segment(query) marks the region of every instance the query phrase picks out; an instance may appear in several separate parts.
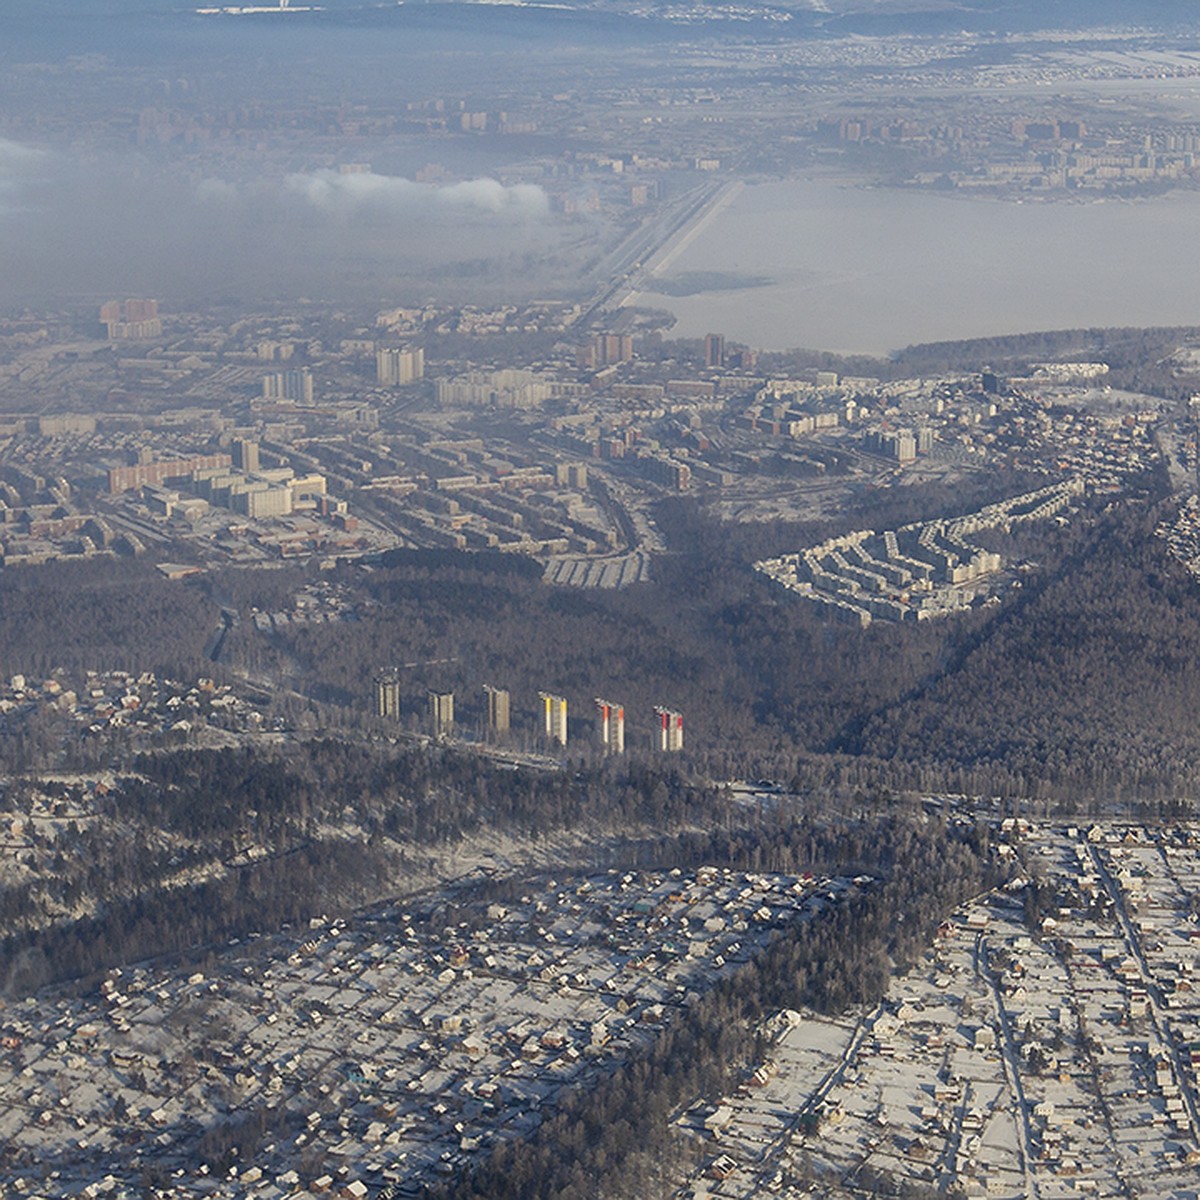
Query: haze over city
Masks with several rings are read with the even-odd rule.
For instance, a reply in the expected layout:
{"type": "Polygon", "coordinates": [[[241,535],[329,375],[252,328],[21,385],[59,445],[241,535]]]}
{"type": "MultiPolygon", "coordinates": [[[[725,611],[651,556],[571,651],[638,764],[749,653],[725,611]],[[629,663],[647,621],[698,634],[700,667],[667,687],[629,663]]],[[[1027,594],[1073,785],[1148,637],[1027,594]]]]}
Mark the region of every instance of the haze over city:
{"type": "Polygon", "coordinates": [[[787,1197],[1195,1197],[1200,1150],[1200,732],[1200,297],[1194,268],[1200,171],[1200,39],[1191,0],[812,0],[226,4],[177,0],[7,0],[0,31],[0,1196],[533,1200],[787,1197]]]}

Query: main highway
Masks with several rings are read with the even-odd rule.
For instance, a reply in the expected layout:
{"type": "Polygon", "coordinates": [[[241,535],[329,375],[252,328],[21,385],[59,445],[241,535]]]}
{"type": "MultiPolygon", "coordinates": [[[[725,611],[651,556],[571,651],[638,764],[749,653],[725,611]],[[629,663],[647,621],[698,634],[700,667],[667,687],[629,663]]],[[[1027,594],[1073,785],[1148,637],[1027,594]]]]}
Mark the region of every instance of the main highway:
{"type": "Polygon", "coordinates": [[[597,274],[604,280],[578,323],[584,327],[600,316],[629,302],[644,285],[650,274],[695,235],[709,216],[713,215],[741,189],[742,184],[711,180],[696,186],[661,208],[631,231],[596,267],[597,274]]]}

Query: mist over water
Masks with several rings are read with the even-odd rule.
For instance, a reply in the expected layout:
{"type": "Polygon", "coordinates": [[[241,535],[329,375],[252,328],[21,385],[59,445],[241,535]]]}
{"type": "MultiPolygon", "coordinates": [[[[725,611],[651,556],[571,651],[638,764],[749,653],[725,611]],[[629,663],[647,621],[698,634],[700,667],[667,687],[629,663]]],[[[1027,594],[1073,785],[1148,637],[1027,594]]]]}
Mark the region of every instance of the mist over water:
{"type": "MultiPolygon", "coordinates": [[[[39,113],[37,144],[0,143],[0,304],[123,291],[198,301],[217,295],[249,299],[298,293],[336,299],[452,290],[490,300],[580,292],[582,267],[600,251],[572,254],[564,248],[590,231],[546,220],[547,198],[535,185],[498,182],[506,162],[538,147],[500,139],[360,138],[352,157],[371,166],[369,176],[324,173],[329,147],[318,145],[312,156],[276,154],[266,180],[250,157],[235,163],[133,144],[135,113],[155,105],[214,109],[242,104],[309,106],[344,102],[389,103],[399,78],[413,94],[433,97],[514,78],[542,96],[575,87],[584,73],[652,69],[666,46],[713,39],[818,37],[833,18],[797,10],[789,23],[693,27],[612,12],[454,3],[387,4],[326,0],[320,13],[251,17],[201,16],[184,0],[5,0],[0,51],[0,104],[39,113]],[[129,143],[87,144],[87,115],[115,102],[130,112],[129,143]],[[419,186],[415,175],[432,162],[448,169],[444,188],[419,186]]],[[[842,190],[826,182],[753,186],[672,263],[671,275],[692,277],[714,290],[689,295],[692,284],[646,300],[677,313],[681,335],[719,329],[750,344],[884,351],[915,341],[1081,324],[1177,323],[1200,314],[1200,287],[1188,268],[1197,240],[1197,198],[1186,193],[1141,203],[1022,205],[900,192],[842,190]]]]}
{"type": "Polygon", "coordinates": [[[534,90],[551,91],[576,82],[579,62],[595,63],[601,45],[616,50],[683,35],[664,23],[622,21],[611,14],[459,4],[385,4],[324,0],[321,12],[242,17],[196,15],[196,0],[9,0],[0,19],[0,108],[34,113],[32,134],[0,140],[0,304],[25,304],[116,293],[151,293],[180,304],[234,296],[248,301],[299,294],[330,299],[419,299],[436,293],[452,300],[508,301],[580,286],[578,272],[559,265],[560,245],[589,231],[547,222],[549,200],[539,185],[497,178],[526,148],[520,140],[489,137],[424,139],[414,134],[359,138],[333,152],[370,165],[369,174],[342,175],[326,168],[332,156],[328,140],[290,146],[265,134],[270,156],[135,143],[137,113],[157,107],[209,112],[242,106],[301,112],[355,101],[385,109],[403,97],[456,97],[468,82],[486,91],[520,77],[534,90]],[[88,121],[114,105],[129,112],[127,141],[113,124],[93,143],[88,121]],[[416,174],[431,163],[447,172],[439,187],[416,182],[416,174]]]}
{"type": "Polygon", "coordinates": [[[437,185],[372,171],[350,174],[321,170],[254,179],[168,177],[136,154],[83,160],[65,151],[43,150],[0,138],[0,303],[22,303],[111,292],[150,293],[186,298],[238,295],[260,299],[297,294],[352,298],[389,294],[408,280],[472,281],[487,292],[521,276],[545,249],[546,193],[535,184],[508,185],[486,176],[437,185]]]}
{"type": "Polygon", "coordinates": [[[713,330],[760,348],[808,347],[879,355],[914,343],[1058,328],[1187,324],[1200,320],[1200,275],[1194,267],[1200,247],[1200,194],[1188,192],[1139,201],[1020,203],[903,191],[864,189],[811,180],[749,186],[670,262],[663,279],[728,275],[733,280],[766,277],[770,283],[745,289],[724,287],[683,296],[646,291],[639,300],[677,315],[676,335],[696,337],[713,330]]]}

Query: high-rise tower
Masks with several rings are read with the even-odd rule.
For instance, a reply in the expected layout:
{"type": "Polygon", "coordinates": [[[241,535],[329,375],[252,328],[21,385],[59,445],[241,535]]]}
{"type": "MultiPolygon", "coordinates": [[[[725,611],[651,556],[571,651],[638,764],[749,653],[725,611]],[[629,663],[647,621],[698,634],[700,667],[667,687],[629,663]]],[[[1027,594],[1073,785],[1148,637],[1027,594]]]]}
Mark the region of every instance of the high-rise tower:
{"type": "Polygon", "coordinates": [[[232,444],[232,451],[233,465],[247,473],[256,472],[260,469],[259,445],[255,441],[242,438],[235,438],[232,444]]]}
{"type": "Polygon", "coordinates": [[[567,700],[563,696],[542,692],[538,694],[543,703],[544,715],[544,730],[547,741],[564,748],[567,744],[567,700]]]}
{"type": "Polygon", "coordinates": [[[400,679],[398,671],[394,669],[378,673],[373,680],[374,694],[374,710],[376,716],[393,721],[398,720],[400,715],[400,679]]]}
{"type": "Polygon", "coordinates": [[[598,698],[595,701],[597,712],[597,732],[600,745],[606,754],[622,754],[625,748],[624,739],[625,735],[624,724],[625,718],[623,706],[598,698]]]}
{"type": "Polygon", "coordinates": [[[683,748],[683,717],[679,712],[656,706],[655,712],[659,719],[658,744],[660,751],[667,752],[680,752],[683,748]]]}
{"type": "Polygon", "coordinates": [[[384,386],[402,386],[423,378],[424,374],[424,353],[422,348],[381,347],[376,350],[377,381],[384,386]]]}
{"type": "Polygon", "coordinates": [[[510,731],[510,694],[508,690],[485,685],[484,690],[487,702],[487,727],[489,738],[506,734],[510,731]]]}
{"type": "Polygon", "coordinates": [[[440,739],[447,737],[453,732],[454,720],[454,696],[452,692],[441,693],[430,690],[428,694],[428,700],[432,734],[435,738],[440,739]]]}
{"type": "Polygon", "coordinates": [[[304,367],[270,374],[262,378],[262,397],[268,400],[283,400],[312,405],[314,398],[314,383],[311,368],[304,367]]]}

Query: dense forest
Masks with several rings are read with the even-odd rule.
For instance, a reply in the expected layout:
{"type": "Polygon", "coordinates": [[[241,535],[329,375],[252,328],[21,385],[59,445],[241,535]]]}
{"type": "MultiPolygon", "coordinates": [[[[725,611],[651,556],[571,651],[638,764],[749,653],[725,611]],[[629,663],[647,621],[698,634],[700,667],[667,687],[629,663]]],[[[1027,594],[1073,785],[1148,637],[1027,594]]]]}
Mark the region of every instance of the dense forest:
{"type": "MultiPolygon", "coordinates": [[[[965,512],[1039,482],[1034,476],[979,475],[955,490],[935,485],[865,494],[833,522],[732,525],[714,520],[694,499],[667,499],[657,513],[672,552],[656,559],[653,582],[619,592],[547,587],[536,563],[506,555],[409,550],[319,573],[356,605],[356,620],[301,623],[267,636],[249,618],[251,609],[286,609],[297,590],[318,578],[314,567],[220,572],[194,584],[169,583],[138,563],[80,564],[0,575],[0,663],[5,671],[122,666],[191,675],[241,670],[295,681],[269,704],[294,727],[323,727],[340,739],[387,733],[370,715],[370,680],[381,667],[401,664],[404,718],[395,733],[426,731],[425,689],[454,690],[459,728],[470,737],[483,726],[485,683],[512,691],[514,748],[540,749],[539,690],[556,691],[570,700],[572,761],[596,762],[591,700],[601,695],[626,706],[626,743],[634,757],[651,754],[656,704],[685,713],[685,767],[704,779],[775,778],[809,792],[870,788],[988,793],[1089,806],[1097,798],[1151,802],[1185,799],[1196,782],[1197,745],[1188,720],[1199,691],[1200,589],[1151,533],[1171,503],[1147,498],[1091,504],[1068,525],[989,535],[1008,560],[1037,563],[996,605],[950,620],[860,630],[831,623],[822,611],[775,588],[752,570],[752,562],[850,529],[965,512]],[[219,664],[205,657],[223,604],[246,614],[226,638],[219,664]]],[[[0,762],[25,771],[43,762],[94,769],[128,752],[128,736],[72,744],[64,720],[39,717],[0,725],[0,762]]]]}
{"type": "Polygon", "coordinates": [[[1093,794],[1117,799],[1193,796],[1200,781],[1200,739],[1193,716],[1200,705],[1200,604],[1195,583],[1150,535],[1161,514],[1154,506],[1126,505],[1103,515],[1055,576],[1003,614],[965,655],[938,678],[844,735],[837,749],[918,764],[942,763],[975,768],[998,767],[1016,777],[1011,784],[1031,795],[1049,794],[1082,800],[1093,794]]]}
{"type": "MultiPolygon", "coordinates": [[[[583,853],[604,854],[604,846],[662,831],[724,826],[733,814],[716,793],[687,779],[673,764],[598,768],[577,772],[515,771],[440,747],[396,751],[325,739],[275,752],[250,750],[182,751],[139,756],[130,772],[93,803],[91,819],[71,822],[51,840],[30,831],[26,878],[0,888],[0,992],[22,993],[47,983],[84,978],[105,967],[165,954],[194,953],[251,931],[266,931],[320,912],[340,912],[437,882],[430,856],[474,838],[507,836],[536,846],[556,834],[583,853]]],[[[9,798],[20,811],[36,789],[25,783],[9,798]]]]}
{"type": "Polygon", "coordinates": [[[821,611],[771,586],[750,569],[753,561],[848,529],[936,514],[954,515],[1031,484],[1030,478],[988,478],[958,489],[906,488],[902,497],[869,495],[833,523],[735,526],[713,521],[695,501],[665,501],[658,517],[674,551],[656,561],[654,582],[618,593],[549,588],[502,556],[409,552],[364,571],[345,565],[334,577],[371,602],[358,622],[299,626],[256,652],[298,664],[322,694],[363,715],[369,710],[369,679],[383,664],[417,664],[401,674],[410,728],[424,728],[424,689],[454,689],[460,725],[469,732],[482,724],[484,683],[512,689],[515,745],[538,746],[538,690],[562,692],[572,706],[572,753],[584,760],[594,752],[591,699],[600,694],[625,704],[630,750],[647,752],[657,703],[685,712],[688,767],[713,779],[772,776],[809,790],[839,786],[984,792],[1088,805],[1097,794],[1118,800],[1176,800],[1194,785],[1195,742],[1188,721],[1200,685],[1194,644],[1200,637],[1200,589],[1151,533],[1170,505],[1150,497],[1090,506],[1068,525],[989,535],[1010,561],[1035,562],[999,604],[950,620],[901,627],[878,622],[865,631],[832,624],[821,611]]]}
{"type": "Polygon", "coordinates": [[[195,672],[204,668],[204,648],[219,620],[218,608],[199,589],[168,581],[148,563],[131,559],[50,563],[35,569],[0,570],[0,674],[5,680],[16,672],[44,678],[58,667],[70,671],[121,669],[132,671],[195,672]]]}
{"type": "Polygon", "coordinates": [[[524,562],[502,556],[428,551],[389,556],[368,571],[348,564],[329,576],[369,601],[359,621],[296,626],[269,646],[244,622],[229,650],[256,669],[295,663],[321,695],[363,713],[370,705],[370,678],[382,665],[415,663],[403,676],[404,704],[415,726],[423,729],[425,688],[455,691],[457,720],[468,731],[482,723],[483,684],[506,687],[513,693],[515,740],[536,746],[537,692],[548,689],[568,696],[578,754],[594,744],[590,718],[593,696],[604,695],[626,706],[627,745],[636,752],[650,749],[655,705],[677,708],[685,714],[690,760],[719,779],[748,773],[788,775],[799,754],[823,750],[855,716],[894,701],[927,675],[980,618],[902,629],[881,623],[864,632],[834,626],[818,611],[781,593],[750,569],[754,560],[893,515],[904,520],[935,514],[956,515],[1026,485],[1028,476],[977,480],[956,490],[936,486],[908,488],[898,497],[867,496],[835,522],[806,526],[782,523],[732,527],[710,520],[692,501],[668,501],[659,516],[674,552],[656,561],[654,582],[618,593],[548,588],[524,562]]]}
{"type": "MultiPolygon", "coordinates": [[[[635,761],[562,771],[512,770],[441,746],[400,751],[326,738],[278,750],[171,751],[138,757],[131,772],[94,800],[90,819],[69,822],[50,839],[30,829],[26,876],[0,889],[0,992],[20,995],[47,983],[87,978],[107,967],[167,954],[204,955],[230,937],[268,931],[322,912],[347,912],[370,901],[434,885],[438,875],[435,856],[468,843],[483,849],[501,835],[536,849],[555,838],[562,852],[586,861],[661,868],[723,862],[756,870],[789,871],[827,862],[856,872],[886,860],[865,832],[886,815],[903,824],[913,819],[885,793],[857,794],[841,808],[826,798],[745,809],[669,762],[635,761]]],[[[27,782],[9,791],[16,810],[28,809],[39,786],[27,782]]]]}

